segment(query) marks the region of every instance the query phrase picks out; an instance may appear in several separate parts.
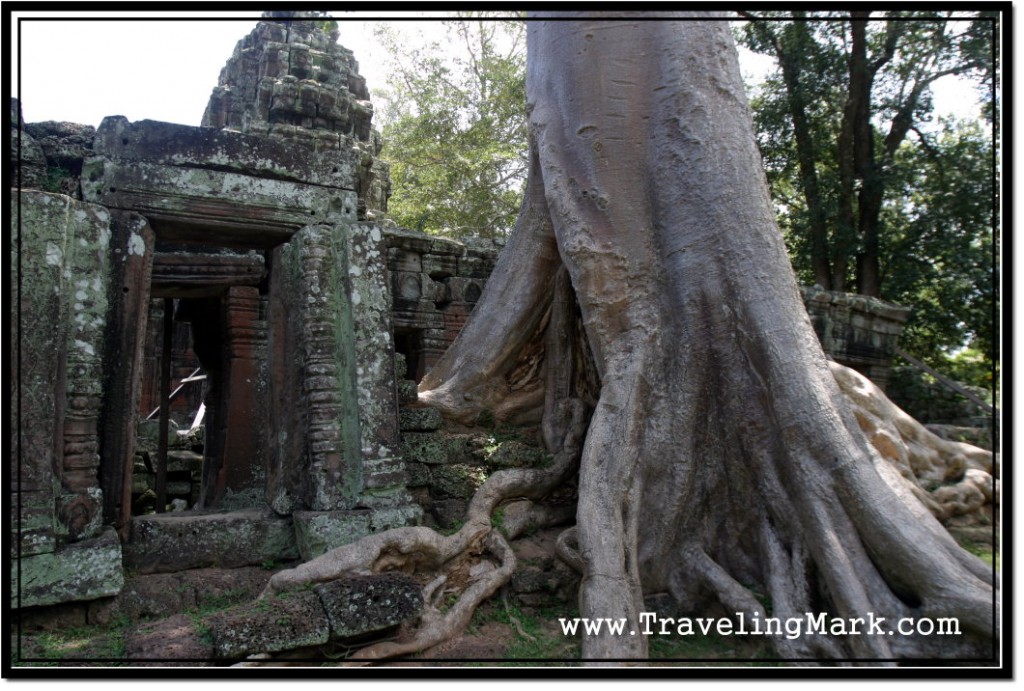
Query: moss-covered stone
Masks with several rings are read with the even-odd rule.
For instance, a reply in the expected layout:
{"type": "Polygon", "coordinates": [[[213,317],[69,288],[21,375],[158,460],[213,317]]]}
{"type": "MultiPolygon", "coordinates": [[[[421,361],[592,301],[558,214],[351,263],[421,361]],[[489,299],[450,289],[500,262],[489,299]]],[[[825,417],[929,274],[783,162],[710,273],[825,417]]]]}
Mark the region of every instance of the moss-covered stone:
{"type": "Polygon", "coordinates": [[[432,470],[431,494],[438,498],[449,498],[470,499],[486,478],[486,472],[480,467],[460,464],[439,466],[432,470]]]}
{"type": "Polygon", "coordinates": [[[11,598],[12,607],[28,607],[95,599],[115,595],[120,592],[124,584],[120,542],[115,531],[108,527],[99,537],[68,544],[51,553],[39,554],[17,560],[12,560],[12,583],[11,598]]]}
{"type": "Polygon", "coordinates": [[[484,457],[488,466],[495,468],[526,467],[534,467],[543,465],[548,460],[549,456],[543,449],[515,440],[507,440],[484,448],[484,457]]]}
{"type": "Polygon", "coordinates": [[[396,573],[385,573],[366,576],[353,576],[339,579],[322,584],[314,588],[327,614],[332,638],[339,639],[350,638],[391,628],[413,619],[421,614],[423,603],[421,588],[411,577],[396,573]]]}
{"type": "Polygon", "coordinates": [[[399,421],[401,432],[431,432],[440,429],[443,421],[439,410],[431,407],[414,408],[404,407],[399,410],[399,421]]]}
{"type": "Polygon", "coordinates": [[[401,454],[405,460],[433,465],[464,463],[470,463],[477,460],[474,453],[475,447],[471,435],[411,432],[402,434],[401,454]]]}
{"type": "Polygon", "coordinates": [[[353,511],[311,512],[295,512],[293,516],[296,540],[299,554],[303,560],[308,560],[342,545],[349,544],[370,533],[370,521],[371,511],[367,510],[353,511]]]}
{"type": "Polygon", "coordinates": [[[204,618],[203,623],[208,630],[213,642],[213,651],[215,656],[222,659],[239,659],[251,654],[266,652],[274,652],[323,644],[329,640],[329,623],[319,597],[312,591],[297,591],[274,596],[236,607],[204,618]]]}
{"type": "Polygon", "coordinates": [[[215,566],[230,568],[261,564],[268,561],[288,561],[299,557],[291,519],[279,518],[257,510],[247,510],[218,514],[165,514],[136,517],[132,521],[131,536],[125,547],[125,565],[138,573],[154,573],[215,566]]]}
{"type": "Polygon", "coordinates": [[[408,487],[421,487],[430,484],[431,478],[430,467],[422,463],[414,462],[406,462],[406,469],[408,481],[408,487]]]}

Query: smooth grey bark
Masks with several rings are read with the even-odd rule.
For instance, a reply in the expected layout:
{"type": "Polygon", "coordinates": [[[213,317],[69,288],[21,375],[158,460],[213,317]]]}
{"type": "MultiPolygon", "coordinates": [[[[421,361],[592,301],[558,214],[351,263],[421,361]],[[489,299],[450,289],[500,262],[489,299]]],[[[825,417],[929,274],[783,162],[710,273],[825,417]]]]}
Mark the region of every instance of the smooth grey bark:
{"type": "MultiPolygon", "coordinates": [[[[781,656],[810,659],[987,656],[996,637],[992,570],[960,548],[870,449],[833,377],[806,315],[772,210],[728,24],[679,12],[679,21],[644,21],[642,17],[582,17],[566,22],[535,14],[529,19],[527,88],[532,163],[527,198],[517,229],[465,331],[421,385],[421,397],[463,421],[487,409],[509,419],[539,409],[547,380],[546,437],[559,438],[550,413],[566,401],[586,401],[587,360],[591,357],[600,387],[580,457],[575,545],[559,544],[582,569],[579,612],[586,618],[626,618],[636,631],[645,593],[669,592],[683,610],[694,612],[716,599],[729,611],[761,616],[791,616],[821,612],[840,617],[958,617],[965,633],[955,640],[912,636],[814,636],[775,642],[781,656]],[[537,360],[536,344],[551,323],[558,267],[564,265],[577,301],[585,342],[543,353],[543,372],[524,384],[520,363],[537,360]]],[[[592,659],[645,658],[645,636],[585,636],[582,656],[592,659]]]]}

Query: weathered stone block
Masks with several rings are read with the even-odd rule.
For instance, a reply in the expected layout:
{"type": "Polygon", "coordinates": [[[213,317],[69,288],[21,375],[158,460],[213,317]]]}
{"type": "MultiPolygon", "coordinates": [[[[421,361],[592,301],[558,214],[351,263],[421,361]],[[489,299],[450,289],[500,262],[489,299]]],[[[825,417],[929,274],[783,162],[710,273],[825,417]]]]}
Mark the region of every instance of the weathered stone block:
{"type": "Polygon", "coordinates": [[[422,272],[421,254],[401,247],[388,247],[388,269],[394,272],[398,271],[418,274],[422,272]]]}
{"type": "Polygon", "coordinates": [[[484,452],[487,465],[496,468],[523,467],[533,467],[541,465],[548,459],[548,455],[542,449],[514,440],[509,440],[496,444],[493,449],[484,452]]]}
{"type": "Polygon", "coordinates": [[[452,498],[469,500],[486,478],[485,472],[479,467],[459,464],[438,466],[432,469],[431,494],[439,498],[452,498]]]}
{"type": "Polygon", "coordinates": [[[80,171],[84,159],[91,153],[96,129],[92,126],[66,122],[47,121],[25,124],[25,130],[38,144],[43,149],[48,165],[60,167],[72,174],[80,171]]]}
{"type": "Polygon", "coordinates": [[[125,584],[121,561],[121,546],[116,531],[107,527],[99,537],[68,544],[51,553],[39,554],[12,561],[12,580],[11,603],[14,608],[55,604],[59,603],[94,599],[116,595],[125,584]]]}
{"type": "Polygon", "coordinates": [[[422,278],[424,274],[398,270],[392,270],[391,277],[391,293],[395,300],[400,300],[408,302],[414,302],[419,300],[423,295],[422,278]]]}
{"type": "Polygon", "coordinates": [[[42,189],[47,183],[47,161],[43,149],[27,130],[21,114],[20,102],[15,98],[11,98],[9,114],[9,153],[11,162],[18,162],[19,168],[16,175],[12,175],[10,185],[14,188],[19,182],[23,189],[42,189]]]}
{"type": "Polygon", "coordinates": [[[364,459],[364,487],[365,491],[388,489],[400,489],[405,487],[407,479],[405,473],[404,464],[400,458],[393,457],[380,459],[364,459]]]}
{"type": "Polygon", "coordinates": [[[487,279],[493,270],[494,266],[494,261],[480,257],[468,255],[458,258],[457,276],[467,278],[487,279]]]}
{"type": "Polygon", "coordinates": [[[421,587],[411,577],[396,573],[383,573],[369,576],[353,576],[335,580],[316,586],[313,590],[319,597],[327,614],[332,638],[343,639],[386,630],[417,618],[424,608],[421,587]]]}
{"type": "Polygon", "coordinates": [[[274,596],[206,617],[204,621],[212,639],[214,656],[223,659],[239,659],[251,654],[265,652],[274,652],[323,644],[328,641],[330,630],[326,613],[317,594],[312,591],[297,591],[274,596]]]}
{"type": "Polygon", "coordinates": [[[445,435],[434,433],[410,432],[402,434],[401,455],[407,461],[412,461],[424,463],[431,465],[472,462],[476,460],[473,451],[472,437],[468,435],[445,435]]]}
{"type": "Polygon", "coordinates": [[[455,256],[451,256],[436,254],[424,254],[421,259],[423,272],[435,280],[439,280],[456,275],[458,271],[458,258],[455,256]]]}
{"type": "Polygon", "coordinates": [[[406,462],[407,484],[408,487],[421,487],[430,484],[431,478],[430,467],[422,463],[414,462],[406,462]]]}
{"type": "Polygon", "coordinates": [[[421,507],[413,501],[411,495],[405,487],[398,491],[390,491],[377,494],[368,494],[365,499],[368,504],[373,507],[370,523],[371,533],[411,525],[419,525],[423,514],[421,507]]]}
{"type": "Polygon", "coordinates": [[[440,429],[443,422],[442,417],[439,410],[431,407],[415,408],[404,407],[399,409],[399,424],[402,432],[432,432],[440,429]]]}
{"type": "Polygon", "coordinates": [[[253,509],[219,514],[164,514],[135,517],[132,521],[130,540],[125,547],[125,565],[139,573],[155,573],[213,566],[229,568],[260,564],[270,561],[287,561],[299,557],[291,520],[268,515],[261,511],[253,509]]]}
{"type": "Polygon", "coordinates": [[[371,533],[370,520],[371,510],[355,510],[348,511],[314,512],[298,511],[293,514],[294,525],[297,548],[300,556],[305,562],[333,549],[353,542],[371,533]]]}
{"type": "Polygon", "coordinates": [[[402,229],[393,228],[386,231],[386,240],[388,248],[398,248],[419,255],[429,252],[431,249],[433,239],[425,234],[402,229]]]}
{"type": "Polygon", "coordinates": [[[478,301],[482,293],[485,282],[486,275],[482,278],[469,278],[460,276],[445,279],[444,283],[447,287],[448,299],[452,302],[457,302],[474,303],[478,301]]]}

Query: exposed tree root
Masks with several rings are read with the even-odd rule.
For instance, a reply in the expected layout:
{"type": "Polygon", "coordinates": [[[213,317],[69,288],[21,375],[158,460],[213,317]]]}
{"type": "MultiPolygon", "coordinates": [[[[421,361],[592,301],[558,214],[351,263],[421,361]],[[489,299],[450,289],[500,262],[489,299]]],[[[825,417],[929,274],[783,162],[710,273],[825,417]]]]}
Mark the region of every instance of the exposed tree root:
{"type": "Polygon", "coordinates": [[[999,487],[993,453],[966,443],[945,440],[932,433],[889,400],[872,382],[853,370],[830,362],[833,375],[851,405],[860,427],[876,452],[897,469],[917,498],[944,524],[957,517],[977,516],[985,507],[992,509],[998,504],[999,487]]]}
{"type": "Polygon", "coordinates": [[[580,443],[586,428],[587,409],[580,401],[564,400],[551,410],[546,428],[562,432],[556,437],[552,464],[549,468],[511,469],[498,471],[487,479],[472,498],[462,529],[447,537],[425,527],[406,527],[375,534],[328,552],[298,567],[273,575],[264,594],[294,589],[304,585],[333,580],[343,576],[396,570],[434,576],[423,588],[424,610],[407,639],[378,642],[355,652],[349,659],[364,664],[381,659],[414,654],[457,636],[464,631],[477,607],[510,580],[517,562],[508,541],[527,530],[559,523],[570,517],[566,509],[535,503],[560,486],[576,470],[580,443]],[[502,532],[492,528],[491,516],[507,500],[516,500],[508,505],[502,532]]]}

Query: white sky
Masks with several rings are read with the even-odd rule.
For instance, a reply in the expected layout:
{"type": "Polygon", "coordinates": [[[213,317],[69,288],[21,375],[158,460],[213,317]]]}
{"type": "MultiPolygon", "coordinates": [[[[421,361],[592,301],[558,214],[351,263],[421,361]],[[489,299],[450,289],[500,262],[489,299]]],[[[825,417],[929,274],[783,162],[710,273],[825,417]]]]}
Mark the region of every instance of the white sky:
{"type": "MultiPolygon", "coordinates": [[[[106,115],[122,115],[133,121],[149,119],[199,126],[208,99],[222,69],[238,40],[249,33],[260,17],[260,11],[210,13],[219,20],[195,21],[196,13],[150,13],[162,19],[110,20],[111,13],[85,12],[74,13],[14,12],[11,41],[14,95],[20,94],[25,122],[58,120],[98,126],[106,115]],[[17,50],[20,29],[20,62],[17,50]]],[[[340,43],[353,51],[370,89],[385,87],[385,53],[374,43],[373,22],[364,18],[396,17],[411,43],[420,34],[437,39],[440,26],[437,22],[409,21],[441,13],[415,12],[345,12],[334,15],[339,19],[340,43]]],[[[979,106],[974,93],[953,77],[933,85],[938,114],[954,113],[962,117],[977,116],[979,106]]],[[[745,77],[764,74],[771,61],[741,49],[741,65],[745,77]]]]}

